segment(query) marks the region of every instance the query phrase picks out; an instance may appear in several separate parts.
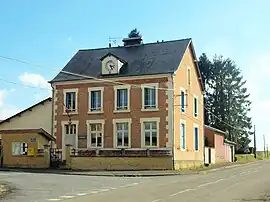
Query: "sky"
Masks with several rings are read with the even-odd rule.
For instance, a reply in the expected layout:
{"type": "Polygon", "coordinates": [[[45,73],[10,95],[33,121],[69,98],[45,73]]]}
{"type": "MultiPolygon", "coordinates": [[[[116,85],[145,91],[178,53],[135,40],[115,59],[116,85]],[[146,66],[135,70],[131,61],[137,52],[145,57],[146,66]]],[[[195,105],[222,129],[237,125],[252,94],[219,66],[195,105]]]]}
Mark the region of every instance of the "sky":
{"type": "Polygon", "coordinates": [[[270,145],[270,132],[267,128],[270,124],[270,93],[269,89],[270,83],[270,13],[270,0],[238,0],[216,1],[212,0],[197,1],[171,0],[167,1],[157,0],[137,0],[130,3],[123,0],[116,0],[112,1],[106,0],[92,1],[86,0],[74,1],[58,0],[34,1],[26,0],[24,1],[2,1],[0,9],[0,56],[8,57],[26,61],[32,64],[36,64],[43,67],[24,64],[0,58],[0,121],[22,110],[51,95],[50,86],[47,81],[52,79],[64,66],[79,49],[107,47],[109,42],[109,37],[118,38],[115,45],[120,45],[122,37],[126,37],[129,31],[134,28],[138,28],[143,36],[144,43],[185,38],[192,38],[197,56],[204,52],[210,57],[216,54],[231,58],[240,68],[247,83],[248,90],[251,94],[252,108],[251,114],[253,122],[256,126],[258,149],[263,150],[263,133],[266,138],[266,143],[270,145]]]}

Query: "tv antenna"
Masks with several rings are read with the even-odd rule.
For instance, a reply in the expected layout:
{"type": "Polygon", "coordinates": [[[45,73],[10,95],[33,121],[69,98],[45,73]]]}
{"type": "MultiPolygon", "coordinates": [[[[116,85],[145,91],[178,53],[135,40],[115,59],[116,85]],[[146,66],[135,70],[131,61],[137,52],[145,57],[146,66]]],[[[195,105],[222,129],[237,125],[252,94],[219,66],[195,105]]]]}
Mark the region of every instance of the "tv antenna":
{"type": "Polygon", "coordinates": [[[117,41],[119,45],[119,40],[123,39],[120,37],[109,37],[109,43],[113,45],[113,46],[117,46],[117,41]]]}

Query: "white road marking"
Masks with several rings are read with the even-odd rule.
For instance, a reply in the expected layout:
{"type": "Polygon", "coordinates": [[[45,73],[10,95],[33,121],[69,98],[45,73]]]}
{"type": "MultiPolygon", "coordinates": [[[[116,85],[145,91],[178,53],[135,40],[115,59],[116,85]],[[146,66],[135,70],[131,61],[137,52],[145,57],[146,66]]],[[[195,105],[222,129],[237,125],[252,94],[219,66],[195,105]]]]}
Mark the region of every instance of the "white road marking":
{"type": "Polygon", "coordinates": [[[109,189],[101,189],[100,192],[104,192],[109,191],[109,189]]]}
{"type": "Polygon", "coordinates": [[[183,190],[179,192],[176,192],[176,193],[169,195],[172,196],[176,196],[176,195],[184,193],[190,191],[195,190],[193,189],[185,189],[187,190],[183,190]]]}
{"type": "Polygon", "coordinates": [[[88,194],[86,193],[79,193],[75,195],[79,196],[84,196],[88,194]]]}
{"type": "Polygon", "coordinates": [[[49,201],[60,201],[62,199],[46,199],[49,201]]]}
{"type": "Polygon", "coordinates": [[[197,187],[199,188],[200,187],[207,186],[208,185],[217,183],[224,180],[225,179],[221,179],[216,181],[215,181],[202,184],[197,187]]]}
{"type": "Polygon", "coordinates": [[[99,191],[92,191],[89,193],[94,194],[99,193],[99,191]]]}
{"type": "Polygon", "coordinates": [[[60,198],[64,198],[69,199],[76,197],[74,196],[73,196],[69,195],[71,196],[65,195],[67,196],[60,196],[60,198]]]}
{"type": "Polygon", "coordinates": [[[138,184],[139,183],[131,183],[133,184],[129,184],[121,186],[119,187],[123,188],[130,187],[138,184]]]}
{"type": "Polygon", "coordinates": [[[152,201],[150,202],[157,202],[161,201],[161,199],[157,199],[152,201]]]}

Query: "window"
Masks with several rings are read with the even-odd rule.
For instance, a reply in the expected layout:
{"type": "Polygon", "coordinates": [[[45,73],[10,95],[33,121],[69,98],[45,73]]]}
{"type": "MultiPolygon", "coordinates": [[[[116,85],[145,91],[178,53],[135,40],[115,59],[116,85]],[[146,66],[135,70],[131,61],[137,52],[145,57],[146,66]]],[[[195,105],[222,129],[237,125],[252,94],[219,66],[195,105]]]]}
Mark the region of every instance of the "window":
{"type": "Polygon", "coordinates": [[[65,141],[65,145],[70,144],[68,145],[72,145],[73,148],[76,148],[77,146],[76,140],[77,136],[77,125],[75,124],[64,124],[64,129],[65,141]]]}
{"type": "Polygon", "coordinates": [[[187,68],[188,68],[187,73],[188,71],[187,75],[188,79],[188,85],[191,85],[191,70],[188,66],[187,68]]]}
{"type": "Polygon", "coordinates": [[[74,92],[66,92],[65,104],[67,109],[68,109],[72,112],[75,112],[76,110],[76,93],[74,92]]]}
{"type": "Polygon", "coordinates": [[[181,89],[181,93],[180,97],[181,101],[180,99],[181,111],[184,112],[185,112],[185,93],[184,89],[181,89]]]}
{"type": "Polygon", "coordinates": [[[65,110],[69,109],[69,113],[75,113],[77,112],[77,108],[78,104],[77,101],[78,93],[78,89],[76,88],[72,89],[65,89],[63,90],[64,102],[64,107],[63,111],[65,115],[68,112],[65,110]]]}
{"type": "Polygon", "coordinates": [[[180,124],[180,135],[181,133],[180,141],[181,149],[184,150],[186,149],[186,125],[185,121],[182,120],[180,124]]]}
{"type": "Polygon", "coordinates": [[[194,96],[194,117],[198,117],[198,97],[196,96],[194,96]]]}
{"type": "Polygon", "coordinates": [[[141,88],[144,90],[142,90],[143,96],[142,94],[143,109],[157,109],[158,103],[158,94],[157,87],[158,89],[158,84],[147,84],[141,88]]]}
{"type": "Polygon", "coordinates": [[[76,134],[76,124],[65,124],[65,134],[76,134]]]}
{"type": "Polygon", "coordinates": [[[158,147],[159,145],[159,119],[157,118],[143,118],[142,120],[141,118],[142,130],[142,142],[143,146],[148,147],[158,147]]]}
{"type": "Polygon", "coordinates": [[[23,142],[13,142],[12,145],[12,155],[27,155],[28,153],[28,144],[23,142]]]}
{"type": "Polygon", "coordinates": [[[102,145],[102,123],[91,123],[90,126],[90,137],[89,139],[90,143],[90,147],[95,148],[102,147],[103,143],[102,145]]]}
{"type": "Polygon", "coordinates": [[[114,147],[122,148],[125,147],[130,147],[131,145],[131,123],[132,119],[130,118],[128,119],[113,119],[114,133],[114,147]]]}
{"type": "Polygon", "coordinates": [[[90,110],[93,111],[100,111],[101,109],[101,91],[91,91],[91,105],[90,110]]]}
{"type": "Polygon", "coordinates": [[[127,122],[125,123],[116,123],[116,129],[117,141],[116,146],[119,147],[128,147],[129,145],[129,133],[128,135],[129,131],[128,124],[127,122]]]}
{"type": "Polygon", "coordinates": [[[198,140],[199,136],[198,132],[199,134],[198,126],[195,126],[194,129],[194,136],[195,146],[194,144],[195,148],[195,151],[198,151],[199,149],[199,138],[198,140]]]}
{"type": "Polygon", "coordinates": [[[130,89],[130,85],[122,85],[118,86],[114,86],[115,94],[115,111],[119,112],[124,111],[125,111],[129,110],[130,100],[129,102],[130,89]]]}
{"type": "Polygon", "coordinates": [[[95,113],[96,112],[102,112],[103,100],[103,90],[104,88],[102,87],[100,88],[89,88],[89,112],[95,113]]]}

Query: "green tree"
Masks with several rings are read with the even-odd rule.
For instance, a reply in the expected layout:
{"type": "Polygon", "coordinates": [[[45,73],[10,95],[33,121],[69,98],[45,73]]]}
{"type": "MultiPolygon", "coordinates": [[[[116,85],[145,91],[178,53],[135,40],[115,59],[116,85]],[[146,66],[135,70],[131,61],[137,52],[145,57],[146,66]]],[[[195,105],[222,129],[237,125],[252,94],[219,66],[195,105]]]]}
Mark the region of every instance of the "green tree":
{"type": "Polygon", "coordinates": [[[138,31],[136,27],[135,29],[131,30],[128,35],[129,38],[137,37],[141,37],[141,35],[139,31],[138,31]]]}
{"type": "Polygon", "coordinates": [[[226,138],[237,143],[236,149],[240,152],[245,150],[250,142],[249,136],[251,135],[250,131],[252,127],[251,119],[248,115],[250,109],[251,103],[249,100],[249,95],[245,86],[246,81],[244,80],[240,70],[232,60],[228,58],[224,58],[221,56],[215,56],[211,62],[205,54],[202,54],[199,59],[199,65],[205,87],[205,123],[209,125],[228,132],[228,136],[226,138]]]}

